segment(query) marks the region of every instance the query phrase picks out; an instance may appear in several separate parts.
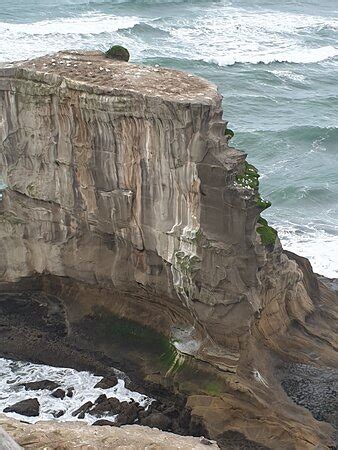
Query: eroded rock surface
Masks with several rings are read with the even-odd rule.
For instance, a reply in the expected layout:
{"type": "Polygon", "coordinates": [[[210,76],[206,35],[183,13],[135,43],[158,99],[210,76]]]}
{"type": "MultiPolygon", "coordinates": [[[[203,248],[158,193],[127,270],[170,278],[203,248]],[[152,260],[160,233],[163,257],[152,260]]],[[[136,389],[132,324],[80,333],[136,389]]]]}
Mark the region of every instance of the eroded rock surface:
{"type": "MultiPolygon", "coordinates": [[[[0,68],[0,149],[5,180],[8,186],[3,194],[0,219],[0,270],[3,292],[10,292],[14,282],[33,276],[41,291],[54,295],[64,307],[64,327],[69,337],[82,326],[83,340],[101,336],[124,336],[119,345],[129,345],[135,360],[140,359],[144,376],[161,383],[172,377],[176,389],[189,395],[188,403],[196,417],[202,417],[212,437],[220,436],[227,430],[241,433],[249,439],[271,448],[328,448],[331,444],[332,427],[315,420],[307,410],[294,404],[283,390],[273,367],[280,358],[321,366],[337,366],[335,325],[337,293],[324,280],[316,277],[308,263],[295,255],[284,253],[278,239],[268,242],[260,232],[263,222],[257,223],[264,206],[255,183],[245,183],[246,155],[228,146],[226,123],[222,119],[221,97],[213,84],[191,75],[166,69],[146,67],[105,59],[101,53],[65,52],[31,61],[5,65],[0,68]],[[142,341],[152,350],[153,337],[120,318],[133,321],[164,335],[176,348],[169,367],[154,369],[135,349],[135,342],[142,341]]],[[[45,300],[51,330],[55,329],[56,305],[47,296],[45,300]]],[[[164,345],[161,339],[155,350],[161,355],[164,345]]],[[[105,345],[100,351],[108,353],[112,345],[105,345]]]]}
{"type": "MultiPolygon", "coordinates": [[[[109,449],[121,449],[140,450],[149,448],[159,450],[174,450],[178,449],[187,450],[202,450],[209,449],[213,450],[219,448],[215,442],[204,439],[189,437],[178,436],[174,434],[135,425],[131,426],[125,426],[120,428],[108,426],[91,426],[77,422],[66,422],[62,423],[49,421],[39,422],[33,425],[23,423],[11,418],[0,415],[0,424],[15,441],[25,449],[29,450],[47,448],[51,450],[64,449],[64,450],[81,449],[90,449],[94,450],[109,449]]],[[[8,447],[8,450],[22,448],[13,444],[13,447],[8,447]]]]}

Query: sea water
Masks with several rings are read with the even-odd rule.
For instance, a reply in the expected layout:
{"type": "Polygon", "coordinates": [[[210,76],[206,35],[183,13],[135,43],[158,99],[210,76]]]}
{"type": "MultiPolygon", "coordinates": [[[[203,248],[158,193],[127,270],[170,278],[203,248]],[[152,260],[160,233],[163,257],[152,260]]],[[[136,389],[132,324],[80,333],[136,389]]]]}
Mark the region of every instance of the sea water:
{"type": "MultiPolygon", "coordinates": [[[[129,402],[133,400],[142,406],[147,408],[152,401],[152,399],[142,394],[130,390],[125,387],[125,375],[121,372],[117,371],[118,384],[110,389],[103,389],[94,387],[102,377],[97,376],[85,371],[79,371],[70,368],[56,367],[33,363],[0,358],[0,411],[20,401],[30,398],[37,398],[40,404],[40,416],[32,417],[23,416],[15,413],[5,413],[8,415],[19,420],[23,420],[33,423],[39,420],[51,420],[55,419],[54,414],[59,411],[65,412],[58,420],[62,421],[77,420],[83,420],[73,416],[72,413],[85,403],[89,401],[93,403],[102,393],[109,397],[115,397],[121,402],[125,401],[129,402]],[[67,392],[67,388],[73,388],[73,396],[62,399],[53,397],[50,390],[45,389],[41,390],[28,390],[27,392],[22,384],[27,382],[45,380],[47,379],[60,384],[60,388],[67,392]]],[[[92,423],[99,419],[89,414],[85,415],[85,422],[92,423]]],[[[107,413],[104,418],[110,420],[114,420],[116,416],[107,413]]]]}
{"type": "Polygon", "coordinates": [[[291,0],[280,2],[273,0],[223,0],[219,1],[183,0],[18,0],[0,0],[0,61],[24,59],[63,49],[106,49],[112,44],[122,44],[130,50],[133,61],[146,64],[158,64],[195,73],[215,82],[223,95],[224,117],[235,132],[234,145],[248,153],[248,160],[258,168],[261,175],[261,190],[264,197],[272,201],[272,207],[263,214],[277,230],[285,248],[308,257],[316,271],[329,277],[338,277],[338,18],[338,3],[334,0],[291,0]]]}

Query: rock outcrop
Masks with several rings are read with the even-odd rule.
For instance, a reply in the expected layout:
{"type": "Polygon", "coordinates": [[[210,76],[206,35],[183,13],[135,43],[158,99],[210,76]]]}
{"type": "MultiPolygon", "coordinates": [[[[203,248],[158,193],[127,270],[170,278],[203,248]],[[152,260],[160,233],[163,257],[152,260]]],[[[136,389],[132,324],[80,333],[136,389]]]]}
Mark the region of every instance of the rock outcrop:
{"type": "Polygon", "coordinates": [[[39,401],[35,398],[30,398],[18,402],[10,406],[5,408],[4,411],[6,413],[14,413],[22,415],[32,417],[36,416],[35,417],[39,415],[40,406],[39,401]]]}
{"type": "Polygon", "coordinates": [[[247,438],[272,448],[328,448],[331,444],[332,427],[315,420],[305,409],[295,405],[283,391],[275,371],[276,364],[282,358],[308,364],[333,366],[337,360],[334,326],[336,292],[322,279],[317,278],[304,260],[284,252],[276,235],[259,215],[268,204],[259,197],[257,172],[246,161],[246,154],[228,146],[229,135],[222,117],[221,97],[213,84],[188,74],[166,69],[141,66],[107,59],[100,53],[63,52],[35,60],[5,65],[0,68],[0,148],[5,182],[0,219],[0,273],[3,291],[10,290],[24,278],[33,277],[43,291],[59,298],[64,309],[69,335],[85,322],[90,334],[99,330],[87,322],[96,316],[104,324],[111,319],[103,334],[116,330],[131,339],[135,337],[149,347],[154,339],[142,327],[146,327],[166,338],[174,353],[168,367],[155,376],[142,358],[144,376],[161,383],[172,377],[176,389],[189,395],[188,403],[196,417],[202,417],[212,437],[218,437],[227,430],[243,433],[247,438]]]}
{"type": "MultiPolygon", "coordinates": [[[[161,450],[173,450],[180,449],[203,450],[207,449],[214,450],[219,448],[216,443],[206,439],[178,436],[174,434],[139,426],[125,426],[120,428],[107,426],[94,427],[78,422],[66,422],[62,423],[58,422],[46,421],[39,422],[33,425],[20,422],[14,419],[0,415],[0,426],[4,428],[8,433],[21,447],[12,442],[12,446],[4,447],[5,450],[17,450],[21,448],[28,450],[47,448],[51,450],[63,449],[66,450],[81,449],[86,448],[95,450],[108,449],[124,449],[137,450],[149,448],[161,450]]],[[[0,438],[2,436],[0,427],[0,438]]]]}

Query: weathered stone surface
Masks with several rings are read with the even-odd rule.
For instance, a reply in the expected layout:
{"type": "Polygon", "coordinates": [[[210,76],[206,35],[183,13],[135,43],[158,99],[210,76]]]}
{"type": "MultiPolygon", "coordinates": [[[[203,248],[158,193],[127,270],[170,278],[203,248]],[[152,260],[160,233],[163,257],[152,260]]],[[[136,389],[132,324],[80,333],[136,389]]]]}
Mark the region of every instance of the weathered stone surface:
{"type": "Polygon", "coordinates": [[[110,375],[106,377],[104,377],[94,386],[95,388],[108,389],[115,386],[118,382],[117,377],[114,375],[110,375]]]}
{"type": "Polygon", "coordinates": [[[275,364],[279,357],[324,367],[337,365],[337,334],[333,332],[337,308],[337,292],[323,279],[316,278],[308,264],[301,258],[284,253],[277,237],[274,245],[264,246],[257,231],[257,222],[261,209],[257,204],[257,190],[242,186],[236,179],[245,169],[245,154],[228,146],[228,136],[223,135],[227,125],[222,119],[221,98],[214,85],[191,75],[160,68],[144,67],[106,59],[99,53],[67,52],[33,60],[0,67],[0,151],[5,180],[8,186],[3,195],[0,218],[0,273],[3,289],[21,278],[40,275],[41,288],[63,300],[68,334],[80,323],[86,323],[89,335],[101,331],[90,321],[95,314],[104,323],[109,314],[131,320],[160,332],[174,343],[179,353],[170,370],[151,374],[152,380],[159,383],[174,377],[177,389],[187,393],[197,429],[201,416],[213,438],[228,430],[244,434],[248,439],[271,448],[327,448],[331,443],[332,427],[315,420],[307,411],[293,403],[285,394],[275,373],[275,364]],[[183,360],[193,369],[176,373],[183,360]],[[200,375],[201,367],[210,377],[200,375]]]}
{"type": "Polygon", "coordinates": [[[87,401],[87,402],[80,406],[79,408],[72,412],[72,416],[82,416],[79,418],[83,418],[85,413],[89,411],[89,410],[93,405],[94,404],[90,401],[87,401]]]}
{"type": "Polygon", "coordinates": [[[72,398],[74,394],[74,387],[69,387],[68,389],[67,387],[66,395],[67,397],[72,398]]]}
{"type": "Polygon", "coordinates": [[[12,413],[16,413],[22,415],[32,417],[37,416],[39,415],[40,407],[39,401],[35,398],[31,399],[25,399],[5,408],[4,412],[12,413]]]}
{"type": "Polygon", "coordinates": [[[152,428],[157,428],[163,430],[168,430],[170,427],[170,419],[163,414],[161,413],[153,413],[141,420],[141,425],[148,426],[152,428]]]}
{"type": "Polygon", "coordinates": [[[59,387],[61,385],[51,380],[40,380],[42,381],[27,382],[22,384],[25,388],[27,390],[42,390],[46,389],[49,390],[53,390],[59,387]]]}
{"type": "Polygon", "coordinates": [[[217,443],[197,438],[180,436],[170,433],[135,425],[130,425],[119,428],[102,424],[99,428],[95,426],[90,426],[86,424],[77,422],[56,422],[51,421],[39,422],[35,424],[26,424],[10,418],[0,415],[0,425],[19,445],[8,448],[8,450],[16,450],[22,447],[28,450],[36,450],[46,448],[53,450],[62,449],[66,450],[81,449],[101,450],[104,449],[116,449],[141,450],[149,448],[159,450],[175,450],[179,449],[186,450],[193,450],[218,449],[217,443]]]}
{"type": "Polygon", "coordinates": [[[0,439],[1,449],[4,450],[21,450],[22,448],[1,428],[0,429],[0,439]]]}
{"type": "Polygon", "coordinates": [[[122,411],[123,407],[124,406],[127,406],[126,402],[122,402],[125,404],[123,405],[117,398],[113,397],[112,398],[100,399],[102,401],[97,401],[96,399],[95,406],[90,410],[90,414],[95,416],[100,417],[108,413],[113,414],[113,415],[118,414],[122,411]]]}
{"type": "Polygon", "coordinates": [[[64,399],[64,398],[66,394],[64,390],[59,388],[60,389],[57,389],[51,393],[52,396],[56,398],[64,399]]]}

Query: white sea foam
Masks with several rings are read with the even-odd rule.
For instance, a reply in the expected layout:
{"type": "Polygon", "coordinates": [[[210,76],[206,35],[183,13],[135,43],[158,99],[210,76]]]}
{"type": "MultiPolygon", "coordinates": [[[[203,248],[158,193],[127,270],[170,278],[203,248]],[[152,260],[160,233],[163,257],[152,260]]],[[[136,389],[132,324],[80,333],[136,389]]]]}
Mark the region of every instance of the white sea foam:
{"type": "MultiPolygon", "coordinates": [[[[106,47],[112,42],[121,42],[121,37],[117,34],[122,30],[131,28],[142,21],[142,19],[134,16],[117,16],[106,14],[88,13],[72,18],[64,18],[40,21],[31,23],[12,23],[0,22],[0,61],[17,60],[34,57],[64,49],[98,49],[101,47],[106,47]]],[[[129,48],[133,47],[133,43],[127,38],[123,41],[129,48]]]]}
{"type": "Polygon", "coordinates": [[[305,257],[309,259],[315,272],[330,278],[338,278],[338,230],[336,235],[329,233],[324,230],[316,229],[315,228],[311,229],[302,230],[300,226],[289,223],[276,225],[279,237],[280,238],[284,248],[305,257]]]}
{"type": "Polygon", "coordinates": [[[231,55],[222,55],[203,58],[206,62],[214,63],[221,66],[232,65],[236,63],[243,63],[260,64],[258,63],[269,64],[275,62],[283,62],[304,64],[320,62],[338,55],[338,48],[330,46],[323,47],[310,49],[306,48],[301,48],[290,50],[286,50],[279,52],[275,50],[265,50],[255,53],[248,54],[234,53],[231,55]]]}
{"type": "MultiPolygon", "coordinates": [[[[0,411],[16,402],[30,398],[36,397],[40,404],[40,415],[37,417],[29,417],[23,416],[13,413],[7,413],[9,416],[34,423],[39,420],[50,420],[54,419],[53,412],[62,410],[66,413],[57,420],[61,421],[74,420],[80,420],[70,414],[87,401],[94,402],[100,394],[105,394],[109,397],[115,397],[122,401],[131,401],[131,399],[146,407],[150,404],[152,400],[144,395],[126,389],[123,378],[119,377],[118,383],[115,387],[107,389],[102,389],[94,388],[94,385],[102,378],[85,371],[78,371],[68,368],[62,368],[0,358],[0,411]],[[63,389],[70,387],[74,387],[74,394],[72,398],[66,396],[63,400],[54,398],[49,390],[26,391],[24,387],[17,385],[26,382],[43,380],[48,379],[59,383],[63,389]]],[[[84,420],[89,423],[93,423],[97,418],[87,414],[84,420]]],[[[105,416],[113,420],[114,416],[105,416]]]]}
{"type": "Polygon", "coordinates": [[[75,17],[40,21],[31,23],[12,23],[0,22],[0,33],[15,33],[28,36],[46,35],[55,34],[59,35],[78,34],[92,34],[96,35],[104,32],[108,33],[132,27],[140,22],[139,17],[129,16],[118,16],[94,13],[88,13],[75,17]]]}
{"type": "Polygon", "coordinates": [[[287,81],[303,82],[307,79],[306,78],[304,75],[295,73],[289,70],[272,70],[270,73],[274,74],[276,77],[282,80],[287,81]]]}
{"type": "Polygon", "coordinates": [[[193,21],[182,19],[176,24],[165,26],[179,45],[177,45],[182,56],[188,57],[207,62],[215,63],[221,66],[232,65],[236,63],[268,64],[272,62],[311,63],[319,62],[338,55],[338,48],[330,45],[318,47],[310,46],[306,36],[316,32],[323,26],[338,27],[338,20],[319,17],[279,12],[248,11],[230,7],[221,7],[216,10],[209,10],[202,16],[193,21]]]}
{"type": "Polygon", "coordinates": [[[324,28],[338,29],[338,19],[324,17],[278,12],[234,8],[227,3],[219,6],[201,9],[197,16],[181,18],[175,16],[166,19],[146,18],[131,16],[117,16],[109,14],[93,12],[70,18],[63,18],[26,23],[12,23],[0,22],[0,60],[22,59],[66,48],[90,49],[107,46],[111,42],[124,43],[133,54],[134,59],[142,59],[142,54],[153,57],[173,57],[199,60],[224,66],[237,63],[268,64],[272,62],[309,63],[319,62],[338,56],[338,47],[331,45],[315,46],[312,39],[307,39],[324,28]],[[151,25],[152,29],[165,31],[166,35],[161,38],[160,45],[154,45],[143,34],[139,35],[137,25],[142,23],[151,25]],[[129,29],[128,33],[122,32],[129,29]]]}

